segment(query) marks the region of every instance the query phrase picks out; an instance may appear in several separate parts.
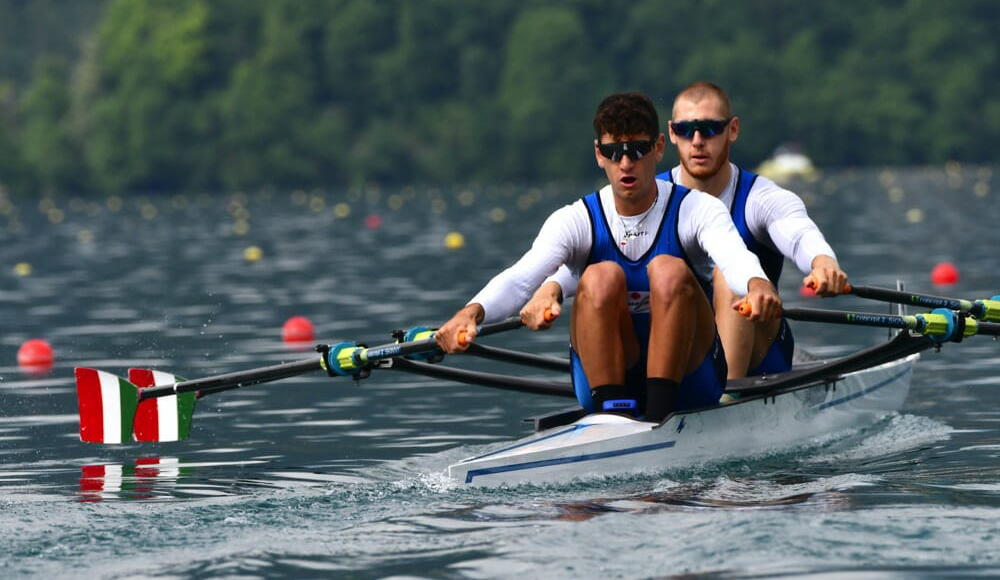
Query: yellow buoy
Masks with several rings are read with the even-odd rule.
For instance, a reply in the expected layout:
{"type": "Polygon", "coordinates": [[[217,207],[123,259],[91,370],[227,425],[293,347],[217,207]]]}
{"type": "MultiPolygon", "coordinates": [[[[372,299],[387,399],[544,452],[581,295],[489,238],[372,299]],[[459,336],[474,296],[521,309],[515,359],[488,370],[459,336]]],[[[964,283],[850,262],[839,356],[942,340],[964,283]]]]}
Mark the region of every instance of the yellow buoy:
{"type": "Polygon", "coordinates": [[[913,224],[917,224],[922,222],[924,218],[924,212],[919,208],[912,208],[906,212],[906,219],[909,223],[913,224]]]}
{"type": "Polygon", "coordinates": [[[244,257],[246,261],[251,262],[257,262],[262,258],[263,254],[262,250],[256,246],[250,246],[245,249],[244,253],[244,257]]]}
{"type": "Polygon", "coordinates": [[[451,249],[458,249],[464,247],[464,236],[459,232],[454,231],[447,234],[445,238],[445,244],[446,248],[451,249]]]}
{"type": "Polygon", "coordinates": [[[18,262],[14,267],[14,271],[15,275],[22,277],[30,275],[32,271],[32,267],[29,263],[25,262],[18,262]]]}

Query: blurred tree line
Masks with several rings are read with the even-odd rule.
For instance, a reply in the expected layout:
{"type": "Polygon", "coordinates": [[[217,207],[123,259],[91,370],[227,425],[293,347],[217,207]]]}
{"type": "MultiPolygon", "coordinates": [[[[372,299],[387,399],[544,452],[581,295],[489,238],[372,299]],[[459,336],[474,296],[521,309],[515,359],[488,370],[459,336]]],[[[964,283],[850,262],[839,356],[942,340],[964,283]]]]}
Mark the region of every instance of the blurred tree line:
{"type": "Polygon", "coordinates": [[[0,0],[0,185],[21,192],[215,191],[264,187],[340,187],[372,182],[428,184],[591,180],[599,175],[592,155],[591,115],[602,97],[612,91],[639,89],[655,99],[665,123],[675,93],[693,80],[713,80],[728,90],[744,130],[733,151],[735,161],[752,167],[784,142],[798,141],[819,166],[916,165],[948,161],[993,162],[1000,131],[1000,61],[997,37],[1000,9],[994,0],[905,0],[821,2],[794,0],[639,0],[613,5],[597,0],[467,2],[462,0],[102,0],[0,0]]]}

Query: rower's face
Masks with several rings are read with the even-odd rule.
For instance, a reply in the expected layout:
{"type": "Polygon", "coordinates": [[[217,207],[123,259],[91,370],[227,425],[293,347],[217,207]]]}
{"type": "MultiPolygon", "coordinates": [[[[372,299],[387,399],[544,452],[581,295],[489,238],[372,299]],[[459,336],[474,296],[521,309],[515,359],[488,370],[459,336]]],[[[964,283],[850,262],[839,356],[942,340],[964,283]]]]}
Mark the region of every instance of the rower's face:
{"type": "Polygon", "coordinates": [[[645,134],[615,136],[605,133],[595,143],[595,156],[598,164],[605,172],[616,196],[625,200],[638,200],[647,195],[655,195],[655,185],[656,165],[663,157],[665,146],[665,138],[662,133],[653,138],[653,145],[637,159],[633,158],[638,156],[633,149],[629,154],[614,155],[617,159],[610,158],[601,153],[599,145],[645,142],[649,142],[652,138],[645,134]]]}
{"type": "MultiPolygon", "coordinates": [[[[702,131],[695,131],[689,138],[675,132],[672,125],[669,129],[670,140],[677,148],[679,161],[689,175],[699,179],[708,179],[715,175],[729,160],[730,145],[737,139],[739,130],[739,118],[733,117],[721,132],[713,136],[705,136],[702,131]]],[[[698,120],[725,120],[723,105],[717,97],[709,96],[696,102],[682,98],[676,102],[672,114],[671,123],[698,120]]]]}

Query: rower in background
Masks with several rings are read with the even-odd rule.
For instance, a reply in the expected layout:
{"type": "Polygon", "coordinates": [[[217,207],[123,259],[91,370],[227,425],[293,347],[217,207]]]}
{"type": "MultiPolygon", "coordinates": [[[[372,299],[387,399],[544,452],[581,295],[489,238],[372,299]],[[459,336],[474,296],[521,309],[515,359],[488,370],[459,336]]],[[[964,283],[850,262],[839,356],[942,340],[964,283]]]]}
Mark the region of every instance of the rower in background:
{"type": "MultiPolygon", "coordinates": [[[[848,276],[840,267],[833,250],[808,214],[800,197],[769,179],[738,167],[729,160],[730,147],[739,136],[739,118],[733,115],[728,96],[722,88],[709,82],[696,82],[681,91],[674,100],[671,120],[668,124],[669,140],[676,146],[680,165],[658,176],[706,192],[722,200],[729,209],[737,228],[750,250],[757,255],[769,278],[777,287],[785,257],[791,259],[806,276],[802,283],[811,285],[818,295],[831,296],[844,292],[848,276]]],[[[729,306],[739,298],[721,283],[716,269],[713,286],[716,320],[726,353],[730,378],[787,371],[791,368],[794,340],[786,319],[760,322],[747,321],[729,306]]]]}

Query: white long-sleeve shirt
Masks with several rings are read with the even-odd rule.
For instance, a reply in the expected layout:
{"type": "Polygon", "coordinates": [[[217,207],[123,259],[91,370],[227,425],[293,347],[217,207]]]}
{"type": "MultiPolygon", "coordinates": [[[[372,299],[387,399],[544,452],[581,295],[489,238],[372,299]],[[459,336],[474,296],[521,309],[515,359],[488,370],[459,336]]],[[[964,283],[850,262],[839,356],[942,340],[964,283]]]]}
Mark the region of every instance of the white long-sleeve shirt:
{"type": "MultiPolygon", "coordinates": [[[[542,283],[564,265],[575,291],[575,282],[585,269],[593,238],[591,222],[584,202],[579,200],[553,212],[542,226],[530,249],[512,266],[495,276],[469,303],[480,303],[485,312],[484,322],[494,322],[516,314],[542,283]]],[[[767,279],[756,256],[747,250],[734,225],[725,205],[718,199],[706,193],[695,190],[685,197],[679,208],[678,238],[696,274],[704,280],[710,280],[714,266],[718,265],[732,290],[740,296],[747,294],[749,280],[755,277],[767,279]]],[[[658,196],[646,216],[621,217],[616,210],[610,185],[600,190],[599,197],[614,239],[627,257],[634,260],[640,258],[652,245],[673,189],[673,184],[657,179],[658,196]],[[625,245],[620,245],[626,233],[626,221],[630,232],[635,228],[646,233],[630,237],[625,245]]]]}
{"type": "MultiPolygon", "coordinates": [[[[758,176],[747,197],[745,217],[751,233],[758,241],[771,247],[793,261],[802,273],[807,274],[811,271],[813,259],[819,255],[827,255],[836,259],[834,252],[813,220],[809,217],[802,199],[794,193],[779,186],[769,178],[758,176]]],[[[730,180],[718,198],[732,211],[739,171],[735,164],[730,163],[730,180]]],[[[676,183],[681,177],[679,164],[670,171],[676,183]]]]}
{"type": "MultiPolygon", "coordinates": [[[[812,262],[818,255],[826,255],[836,259],[836,255],[817,226],[809,216],[800,197],[763,176],[758,176],[747,197],[745,218],[750,231],[754,238],[792,260],[803,274],[809,274],[812,262]]],[[[559,283],[565,297],[574,296],[579,275],[566,268],[561,268],[548,279],[559,283]]],[[[718,197],[731,212],[740,169],[730,162],[730,181],[718,197]]],[[[670,170],[675,183],[681,179],[681,169],[679,165],[670,170]]]]}

